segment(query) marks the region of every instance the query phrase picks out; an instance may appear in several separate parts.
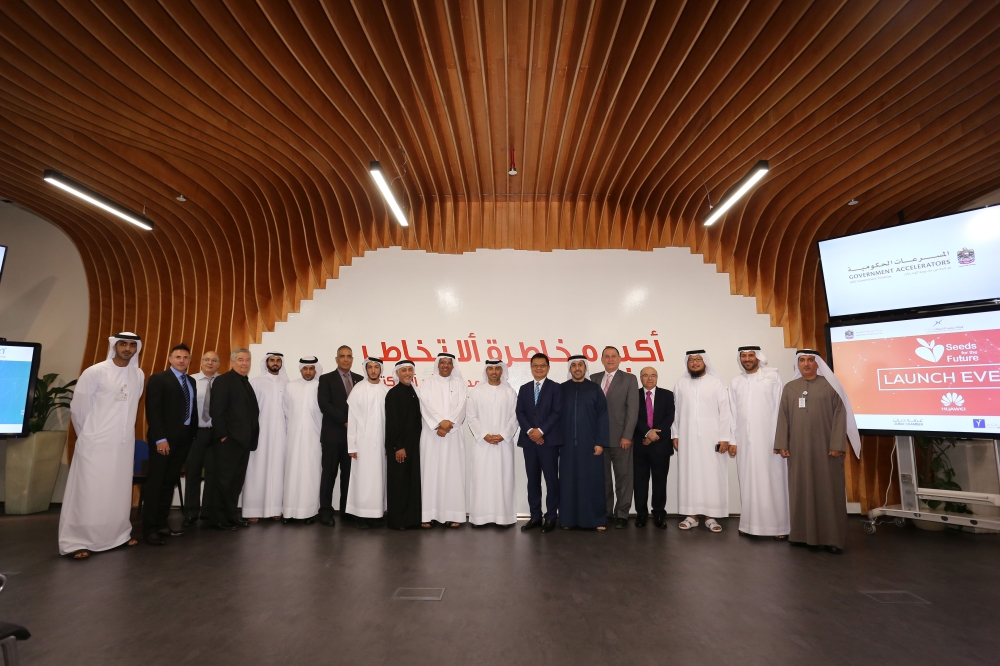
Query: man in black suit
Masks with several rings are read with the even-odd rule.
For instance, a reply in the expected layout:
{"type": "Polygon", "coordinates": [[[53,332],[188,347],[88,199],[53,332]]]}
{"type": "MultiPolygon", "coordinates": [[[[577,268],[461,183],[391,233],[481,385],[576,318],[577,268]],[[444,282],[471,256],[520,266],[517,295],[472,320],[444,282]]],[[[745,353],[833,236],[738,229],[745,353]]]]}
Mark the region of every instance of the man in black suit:
{"type": "Polygon", "coordinates": [[[644,527],[648,517],[649,482],[652,476],[652,510],[655,526],[666,530],[666,488],[670,459],[674,452],[670,436],[675,410],[674,397],[671,391],[657,387],[658,373],[653,367],[644,367],[639,375],[643,387],[639,389],[639,412],[633,439],[634,447],[634,497],[637,516],[635,526],[644,527]]]}
{"type": "Polygon", "coordinates": [[[150,377],[146,390],[145,412],[148,426],[149,465],[144,492],[143,529],[146,542],[152,545],[165,545],[164,536],[181,536],[183,532],[169,528],[168,517],[175,486],[179,484],[180,473],[192,445],[198,420],[196,383],[186,374],[190,359],[190,349],[182,342],[172,348],[168,357],[169,368],[150,377]]]}
{"type": "Polygon", "coordinates": [[[238,515],[237,505],[246,475],[250,452],[256,450],[259,433],[259,409],[255,393],[247,377],[251,363],[251,355],[248,349],[240,348],[233,351],[231,355],[232,367],[230,371],[217,377],[212,386],[212,397],[210,405],[213,443],[210,448],[214,459],[214,498],[212,516],[215,521],[215,530],[235,530],[237,526],[248,527],[249,523],[238,515]]]}
{"type": "Polygon", "coordinates": [[[348,397],[354,385],[364,379],[361,375],[351,372],[353,357],[351,348],[345,345],[337,350],[337,368],[333,371],[322,375],[319,380],[318,391],[318,401],[322,416],[321,434],[320,439],[322,451],[322,470],[320,492],[320,520],[323,525],[334,526],[332,497],[339,467],[340,477],[340,500],[339,509],[342,516],[345,512],[350,478],[351,460],[347,450],[348,397]]]}

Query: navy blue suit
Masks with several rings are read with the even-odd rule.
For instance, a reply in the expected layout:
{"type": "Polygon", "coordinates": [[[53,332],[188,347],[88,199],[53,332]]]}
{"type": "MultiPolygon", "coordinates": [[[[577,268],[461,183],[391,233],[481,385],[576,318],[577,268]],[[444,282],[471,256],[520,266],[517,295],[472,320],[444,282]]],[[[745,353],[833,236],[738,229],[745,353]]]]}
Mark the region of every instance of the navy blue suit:
{"type": "Polygon", "coordinates": [[[541,385],[537,405],[534,398],[535,381],[523,384],[518,393],[516,412],[520,427],[520,434],[517,444],[523,451],[528,482],[527,488],[531,519],[538,520],[542,519],[541,504],[542,498],[541,481],[544,474],[546,489],[546,505],[545,520],[556,521],[560,497],[558,473],[559,461],[559,450],[563,443],[560,429],[562,398],[560,385],[546,378],[541,385]],[[536,428],[542,431],[544,443],[540,446],[527,436],[528,431],[536,428]]]}

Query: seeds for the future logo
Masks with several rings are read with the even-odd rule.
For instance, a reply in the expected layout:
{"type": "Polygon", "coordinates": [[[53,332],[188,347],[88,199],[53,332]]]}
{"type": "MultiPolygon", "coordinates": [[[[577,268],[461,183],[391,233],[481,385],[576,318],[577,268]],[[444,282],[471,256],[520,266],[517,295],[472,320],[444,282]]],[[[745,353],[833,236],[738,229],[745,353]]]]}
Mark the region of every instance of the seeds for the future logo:
{"type": "Polygon", "coordinates": [[[964,248],[955,254],[960,265],[969,265],[975,263],[975,253],[974,249],[964,248]]]}
{"type": "Polygon", "coordinates": [[[921,346],[915,349],[916,355],[925,360],[936,363],[940,360],[945,350],[944,346],[939,344],[935,345],[934,339],[929,342],[921,338],[916,339],[921,346]]]}
{"type": "Polygon", "coordinates": [[[964,404],[964,397],[954,392],[948,392],[943,395],[940,400],[943,407],[943,411],[965,411],[964,404]]]}

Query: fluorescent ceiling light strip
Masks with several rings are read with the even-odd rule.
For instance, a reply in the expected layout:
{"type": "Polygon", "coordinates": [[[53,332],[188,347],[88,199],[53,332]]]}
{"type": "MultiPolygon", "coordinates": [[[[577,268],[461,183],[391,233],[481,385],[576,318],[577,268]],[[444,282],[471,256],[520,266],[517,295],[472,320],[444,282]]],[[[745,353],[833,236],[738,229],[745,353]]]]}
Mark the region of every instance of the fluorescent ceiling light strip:
{"type": "Polygon", "coordinates": [[[408,226],[408,222],[402,210],[397,203],[382,173],[379,162],[373,161],[370,165],[370,173],[378,186],[384,198],[391,209],[400,225],[404,227],[408,226]]]}
{"type": "Polygon", "coordinates": [[[145,218],[128,213],[100,200],[96,193],[88,193],[87,189],[53,171],[46,171],[43,179],[53,185],[136,226],[146,230],[153,230],[152,222],[145,218]]]}
{"type": "Polygon", "coordinates": [[[768,162],[761,160],[744,178],[745,182],[729,195],[717,206],[712,210],[710,215],[704,221],[705,226],[709,226],[719,219],[723,215],[767,173],[769,169],[768,162]]]}

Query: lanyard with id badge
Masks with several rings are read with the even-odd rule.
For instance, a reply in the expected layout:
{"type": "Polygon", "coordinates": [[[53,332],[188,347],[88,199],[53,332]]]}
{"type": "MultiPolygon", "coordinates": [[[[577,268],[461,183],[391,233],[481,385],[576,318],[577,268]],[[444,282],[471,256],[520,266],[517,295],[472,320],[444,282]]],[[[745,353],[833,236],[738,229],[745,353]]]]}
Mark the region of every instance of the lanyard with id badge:
{"type": "Polygon", "coordinates": [[[123,382],[120,389],[115,397],[115,401],[128,401],[128,386],[127,382],[123,382]]]}
{"type": "Polygon", "coordinates": [[[801,409],[806,409],[806,396],[808,395],[808,391],[803,391],[801,397],[800,395],[798,407],[801,409]]]}

